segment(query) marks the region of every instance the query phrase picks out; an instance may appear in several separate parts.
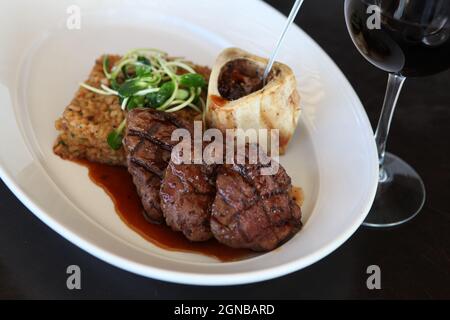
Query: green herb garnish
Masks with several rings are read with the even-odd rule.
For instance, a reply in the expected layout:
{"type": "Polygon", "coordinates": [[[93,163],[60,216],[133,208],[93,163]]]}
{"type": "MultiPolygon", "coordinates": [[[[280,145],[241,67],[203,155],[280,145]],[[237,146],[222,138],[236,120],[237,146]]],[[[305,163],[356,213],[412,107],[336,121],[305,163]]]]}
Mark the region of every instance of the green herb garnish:
{"type": "Polygon", "coordinates": [[[143,56],[138,56],[137,59],[137,61],[143,64],[148,65],[150,66],[151,64],[150,60],[147,58],[143,56]]]}
{"type": "Polygon", "coordinates": [[[135,79],[130,79],[126,81],[119,87],[118,92],[121,97],[131,97],[136,94],[136,93],[145,89],[148,88],[148,83],[139,78],[133,78],[135,79]]]}
{"type": "Polygon", "coordinates": [[[126,125],[126,120],[125,118],[115,130],[111,131],[107,137],[107,142],[110,147],[114,150],[116,150],[120,149],[122,145],[123,133],[124,130],[126,125]]]}
{"type": "Polygon", "coordinates": [[[103,71],[107,78],[110,76],[110,64],[109,57],[108,55],[104,55],[103,60],[103,71]]]}
{"type": "Polygon", "coordinates": [[[151,76],[152,70],[151,66],[150,66],[146,64],[137,64],[135,68],[136,76],[139,77],[147,77],[151,76]]]}
{"type": "MultiPolygon", "coordinates": [[[[154,49],[133,49],[126,54],[112,66],[108,55],[103,56],[103,71],[109,82],[109,86],[102,84],[99,89],[82,82],[81,86],[97,94],[118,96],[122,110],[131,110],[135,108],[153,108],[167,112],[174,112],[189,107],[200,113],[205,111],[204,102],[200,95],[206,84],[204,77],[196,72],[192,67],[181,59],[169,59],[167,53],[154,49]]],[[[110,147],[115,150],[119,149],[122,145],[123,133],[126,123],[125,119],[119,126],[108,135],[107,141],[110,147]]]]}
{"type": "Polygon", "coordinates": [[[190,73],[182,75],[179,78],[179,82],[180,84],[189,88],[194,87],[203,87],[207,84],[206,83],[205,79],[199,74],[193,73],[190,73]]]}

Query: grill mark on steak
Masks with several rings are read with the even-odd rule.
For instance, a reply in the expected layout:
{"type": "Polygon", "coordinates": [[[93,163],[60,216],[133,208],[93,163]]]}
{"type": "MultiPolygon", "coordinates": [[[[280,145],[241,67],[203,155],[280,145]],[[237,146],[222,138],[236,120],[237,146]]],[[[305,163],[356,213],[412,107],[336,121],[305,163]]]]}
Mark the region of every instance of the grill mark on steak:
{"type": "Polygon", "coordinates": [[[132,176],[145,211],[147,217],[152,221],[160,223],[164,221],[160,203],[161,201],[159,192],[163,176],[170,159],[171,151],[174,145],[179,142],[170,140],[173,130],[180,128],[188,129],[192,134],[192,124],[184,119],[179,118],[175,115],[150,109],[134,109],[129,112],[127,118],[127,128],[123,142],[125,146],[127,157],[128,170],[132,176]]]}
{"type": "Polygon", "coordinates": [[[175,231],[182,232],[190,241],[204,241],[210,239],[212,235],[210,228],[210,207],[215,195],[215,166],[211,166],[200,164],[177,164],[170,162],[166,170],[165,176],[162,182],[160,191],[161,199],[161,207],[167,224],[175,231]]]}
{"type": "Polygon", "coordinates": [[[215,237],[221,242],[231,247],[248,248],[258,251],[264,251],[271,250],[288,240],[301,229],[301,210],[288,194],[291,187],[291,179],[280,165],[277,174],[270,176],[261,175],[261,169],[267,165],[259,163],[257,164],[226,164],[219,169],[216,182],[217,193],[212,206],[211,221],[211,229],[215,237]]]}
{"type": "Polygon", "coordinates": [[[162,179],[165,170],[170,159],[170,151],[165,150],[161,150],[161,152],[156,153],[152,152],[154,148],[152,142],[145,139],[141,139],[139,143],[135,147],[133,151],[133,157],[129,158],[131,162],[142,167],[147,170],[157,175],[162,179]]]}
{"type": "Polygon", "coordinates": [[[173,147],[173,145],[165,143],[165,142],[155,139],[154,137],[147,133],[138,132],[136,131],[130,130],[129,134],[132,136],[134,136],[147,140],[152,143],[157,145],[162,148],[168,151],[171,151],[173,147]]]}
{"type": "Polygon", "coordinates": [[[153,120],[152,124],[147,131],[142,131],[134,129],[129,129],[128,134],[132,136],[136,136],[148,140],[153,143],[168,151],[171,151],[174,145],[178,144],[178,141],[171,141],[170,137],[173,131],[178,128],[186,128],[186,124],[179,121],[171,116],[169,119],[171,124],[174,128],[167,128],[167,120],[165,123],[158,118],[153,120]],[[165,132],[170,136],[158,136],[159,130],[165,132]]]}

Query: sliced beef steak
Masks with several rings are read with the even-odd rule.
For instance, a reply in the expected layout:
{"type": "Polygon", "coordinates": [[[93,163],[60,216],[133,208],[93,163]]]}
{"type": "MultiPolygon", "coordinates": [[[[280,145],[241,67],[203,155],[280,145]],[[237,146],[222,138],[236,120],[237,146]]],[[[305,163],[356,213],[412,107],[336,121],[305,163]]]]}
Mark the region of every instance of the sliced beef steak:
{"type": "Polygon", "coordinates": [[[290,195],[291,187],[291,179],[280,165],[278,171],[272,175],[263,175],[261,171],[271,165],[260,162],[256,164],[248,164],[249,146],[246,147],[246,164],[236,164],[241,159],[236,151],[235,164],[216,165],[196,164],[176,164],[170,160],[172,149],[179,141],[170,141],[174,129],[183,128],[189,130],[193,136],[193,123],[171,114],[148,109],[136,109],[128,112],[127,127],[124,142],[127,158],[128,169],[132,176],[148,218],[155,222],[165,222],[174,230],[181,232],[191,241],[205,241],[214,236],[217,240],[231,247],[247,248],[259,251],[272,250],[293,236],[301,227],[301,210],[290,195]]]}
{"type": "Polygon", "coordinates": [[[242,165],[236,164],[231,165],[227,164],[220,167],[217,172],[216,185],[217,193],[212,206],[211,219],[211,230],[217,240],[231,247],[248,248],[258,251],[272,250],[287,240],[301,229],[301,210],[289,194],[291,187],[291,180],[280,164],[278,172],[274,175],[261,175],[262,164],[246,164],[242,165]]]}
{"type": "Polygon", "coordinates": [[[215,196],[215,167],[206,165],[196,164],[176,164],[171,161],[167,167],[165,176],[160,189],[161,206],[166,222],[173,230],[182,232],[190,241],[205,241],[211,238],[212,234],[210,228],[210,208],[215,196]]]}
{"type": "Polygon", "coordinates": [[[190,122],[172,114],[158,111],[151,109],[134,109],[127,114],[127,128],[123,142],[126,149],[128,170],[132,176],[143,205],[147,217],[154,222],[163,222],[163,216],[160,205],[160,198],[159,193],[161,182],[166,168],[170,159],[171,151],[174,145],[179,142],[170,140],[173,131],[178,128],[184,128],[192,131],[192,125],[190,122]]]}

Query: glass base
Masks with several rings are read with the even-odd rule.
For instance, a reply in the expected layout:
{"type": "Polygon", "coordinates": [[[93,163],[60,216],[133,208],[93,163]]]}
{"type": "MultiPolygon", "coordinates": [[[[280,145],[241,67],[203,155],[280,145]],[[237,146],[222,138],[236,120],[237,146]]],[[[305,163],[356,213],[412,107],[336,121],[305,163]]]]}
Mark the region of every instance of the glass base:
{"type": "Polygon", "coordinates": [[[417,215],[424,205],[425,199],[425,188],[422,180],[415,170],[400,158],[387,152],[385,156],[383,169],[380,170],[380,179],[374,202],[363,225],[371,227],[391,227],[399,225],[408,221],[417,215]]]}

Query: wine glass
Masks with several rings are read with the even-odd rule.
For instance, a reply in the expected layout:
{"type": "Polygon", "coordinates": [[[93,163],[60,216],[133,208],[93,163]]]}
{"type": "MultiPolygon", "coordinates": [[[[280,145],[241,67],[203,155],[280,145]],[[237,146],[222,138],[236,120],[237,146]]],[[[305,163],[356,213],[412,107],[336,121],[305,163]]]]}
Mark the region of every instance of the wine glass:
{"type": "Polygon", "coordinates": [[[413,218],[421,209],[425,201],[425,189],[421,178],[413,168],[400,158],[385,151],[388,134],[394,110],[402,87],[407,77],[418,77],[434,74],[450,68],[450,0],[345,0],[345,17],[348,30],[353,41],[358,50],[366,59],[377,67],[389,73],[388,84],[381,115],[375,134],[375,138],[378,151],[380,171],[377,193],[372,207],[363,225],[377,227],[386,227],[399,225],[413,218]]]}

